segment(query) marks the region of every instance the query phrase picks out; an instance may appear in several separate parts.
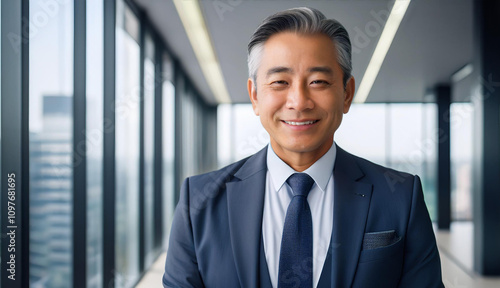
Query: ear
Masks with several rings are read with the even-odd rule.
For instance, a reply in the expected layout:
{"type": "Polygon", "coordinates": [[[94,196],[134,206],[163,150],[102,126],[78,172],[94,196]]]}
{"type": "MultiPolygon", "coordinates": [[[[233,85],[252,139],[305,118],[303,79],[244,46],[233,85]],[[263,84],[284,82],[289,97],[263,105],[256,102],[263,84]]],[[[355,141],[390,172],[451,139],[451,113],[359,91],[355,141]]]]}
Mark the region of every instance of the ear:
{"type": "Polygon", "coordinates": [[[344,103],[343,112],[344,114],[348,113],[349,110],[353,100],[355,89],[355,80],[353,76],[351,76],[346,84],[346,87],[344,93],[344,103]]]}
{"type": "Polygon", "coordinates": [[[257,116],[259,116],[258,105],[257,92],[256,88],[256,84],[250,77],[247,82],[247,87],[249,96],[252,103],[252,105],[254,112],[257,116]]]}

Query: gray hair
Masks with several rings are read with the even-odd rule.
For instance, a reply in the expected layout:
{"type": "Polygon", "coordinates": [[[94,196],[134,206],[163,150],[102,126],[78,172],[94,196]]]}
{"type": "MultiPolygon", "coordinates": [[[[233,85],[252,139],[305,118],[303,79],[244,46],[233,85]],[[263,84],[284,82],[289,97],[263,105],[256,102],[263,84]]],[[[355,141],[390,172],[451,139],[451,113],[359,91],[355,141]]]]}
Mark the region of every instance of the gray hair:
{"type": "Polygon", "coordinates": [[[327,35],[334,43],[337,50],[338,62],[343,72],[343,83],[345,87],[351,75],[352,68],[351,55],[351,44],[348,33],[342,24],[333,19],[327,19],[318,9],[304,7],[294,8],[279,12],[265,19],[256,30],[252,36],[248,45],[248,60],[249,77],[251,77],[256,84],[256,75],[262,54],[264,43],[273,35],[282,32],[290,31],[305,34],[314,34],[318,33],[327,35]]]}

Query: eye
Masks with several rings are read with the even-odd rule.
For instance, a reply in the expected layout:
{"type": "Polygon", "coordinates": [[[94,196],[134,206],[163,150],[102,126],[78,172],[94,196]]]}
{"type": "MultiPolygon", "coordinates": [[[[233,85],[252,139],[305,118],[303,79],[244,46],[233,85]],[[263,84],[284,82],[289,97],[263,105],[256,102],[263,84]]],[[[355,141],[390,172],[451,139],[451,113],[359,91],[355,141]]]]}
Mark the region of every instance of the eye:
{"type": "Polygon", "coordinates": [[[277,81],[272,81],[269,85],[270,88],[276,90],[281,90],[286,89],[289,85],[289,83],[285,80],[275,80],[277,81]]]}
{"type": "Polygon", "coordinates": [[[288,85],[288,82],[284,80],[279,80],[271,82],[271,85],[288,85]]]}
{"type": "Polygon", "coordinates": [[[323,80],[315,80],[311,82],[311,85],[318,86],[328,86],[331,84],[327,81],[323,80]]]}

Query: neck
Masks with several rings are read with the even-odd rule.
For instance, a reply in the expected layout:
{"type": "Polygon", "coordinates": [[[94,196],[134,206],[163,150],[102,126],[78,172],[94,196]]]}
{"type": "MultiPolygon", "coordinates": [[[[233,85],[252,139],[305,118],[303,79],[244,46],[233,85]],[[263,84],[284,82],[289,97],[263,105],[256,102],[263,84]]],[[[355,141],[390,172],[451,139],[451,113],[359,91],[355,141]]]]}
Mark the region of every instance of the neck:
{"type": "Polygon", "coordinates": [[[271,145],[274,151],[278,157],[293,169],[298,172],[303,172],[311,166],[324,155],[326,154],[333,144],[333,137],[332,140],[322,145],[317,149],[310,151],[293,151],[284,149],[280,146],[275,143],[271,139],[271,145]]]}

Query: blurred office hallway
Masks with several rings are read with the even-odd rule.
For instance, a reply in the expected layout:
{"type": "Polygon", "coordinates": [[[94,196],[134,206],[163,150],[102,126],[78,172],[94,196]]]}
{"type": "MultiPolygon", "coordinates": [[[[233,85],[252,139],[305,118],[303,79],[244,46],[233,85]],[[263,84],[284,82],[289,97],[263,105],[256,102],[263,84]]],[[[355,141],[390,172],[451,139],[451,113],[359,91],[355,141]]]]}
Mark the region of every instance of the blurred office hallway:
{"type": "MultiPolygon", "coordinates": [[[[352,1],[310,0],[21,0],[1,2],[1,30],[0,157],[1,175],[16,174],[17,196],[14,201],[2,193],[0,214],[3,236],[7,235],[9,200],[16,205],[18,282],[12,287],[99,288],[160,287],[171,222],[183,180],[187,177],[219,168],[257,152],[268,144],[269,136],[252,110],[247,91],[247,45],[250,37],[261,21],[272,13],[297,6],[310,6],[341,22],[348,31],[352,41],[353,75],[357,82],[354,103],[335,134],[335,143],[345,150],[381,165],[419,175],[422,181],[426,205],[435,227],[442,263],[443,279],[446,287],[500,287],[500,176],[500,36],[499,1],[451,0],[360,0],[352,1]]],[[[2,287],[8,287],[6,265],[3,260],[0,273],[2,287]]],[[[8,241],[2,241],[1,259],[8,258],[8,241]]],[[[3,188],[9,179],[4,176],[0,182],[3,188]]]]}

